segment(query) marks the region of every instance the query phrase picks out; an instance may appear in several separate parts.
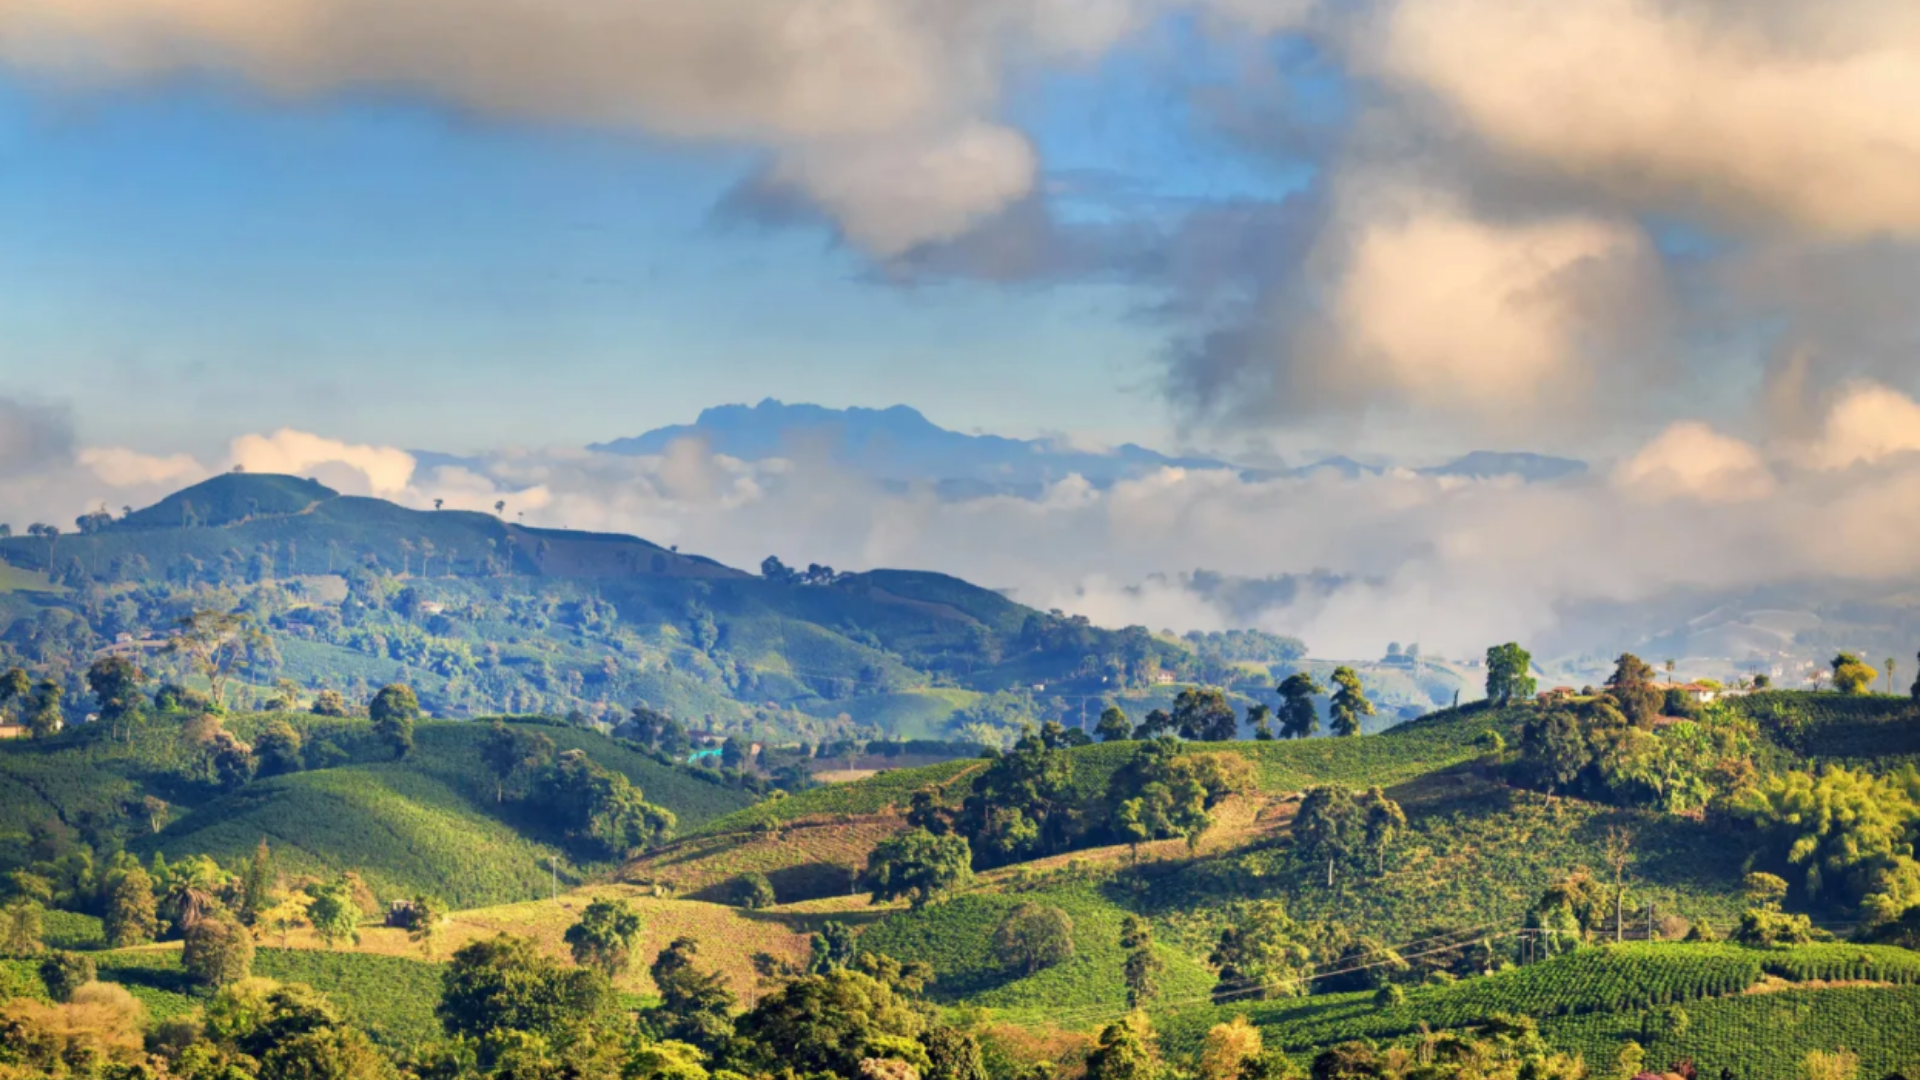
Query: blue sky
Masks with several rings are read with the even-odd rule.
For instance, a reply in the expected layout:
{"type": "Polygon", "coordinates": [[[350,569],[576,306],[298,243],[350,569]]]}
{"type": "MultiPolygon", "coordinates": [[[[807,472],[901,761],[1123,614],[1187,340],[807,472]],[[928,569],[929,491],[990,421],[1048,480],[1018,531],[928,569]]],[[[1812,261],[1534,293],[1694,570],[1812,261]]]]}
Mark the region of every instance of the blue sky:
{"type": "MultiPolygon", "coordinates": [[[[1001,283],[958,280],[887,285],[822,225],[775,228],[717,217],[715,205],[762,160],[753,147],[663,141],[630,131],[495,120],[418,97],[345,92],[297,102],[270,100],[236,81],[194,76],[74,93],[17,72],[0,73],[0,319],[7,342],[0,391],[73,405],[84,441],[199,452],[237,433],[289,425],[351,439],[449,449],[612,438],[687,419],[705,405],[770,396],[838,405],[912,403],[949,427],[1167,442],[1168,412],[1156,388],[1165,329],[1138,315],[1142,290],[1120,282],[1001,283]]],[[[1213,78],[1202,39],[1177,27],[1093,64],[1032,74],[1011,91],[1005,112],[1035,139],[1046,170],[1126,182],[1141,199],[1186,202],[1278,196],[1311,180],[1310,168],[1246,154],[1195,120],[1190,96],[1213,78]]],[[[1112,211],[1065,199],[1061,216],[1096,220],[1112,211]]]]}

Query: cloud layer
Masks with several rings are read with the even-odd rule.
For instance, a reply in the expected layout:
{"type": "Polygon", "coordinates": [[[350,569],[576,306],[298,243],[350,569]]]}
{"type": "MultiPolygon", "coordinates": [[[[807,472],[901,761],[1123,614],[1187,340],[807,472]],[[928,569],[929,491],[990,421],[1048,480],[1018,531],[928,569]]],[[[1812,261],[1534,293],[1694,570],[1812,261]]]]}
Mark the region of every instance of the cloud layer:
{"type": "MultiPolygon", "coordinates": [[[[1075,478],[1053,485],[1039,498],[941,499],[929,491],[889,491],[815,462],[735,460],[684,440],[659,457],[635,458],[564,449],[500,452],[471,465],[418,468],[410,454],[287,431],[235,440],[230,458],[196,470],[206,476],[238,463],[316,476],[349,493],[381,493],[409,505],[490,511],[497,500],[528,524],[630,532],[749,568],[767,555],[846,568],[909,567],[943,571],[1014,592],[1025,603],[1082,612],[1105,624],[1211,628],[1248,623],[1304,636],[1324,655],[1372,656],[1388,639],[1418,640],[1443,653],[1464,654],[1509,637],[1603,650],[1620,644],[1574,617],[1587,606],[1653,603],[1685,590],[1734,590],[1820,580],[1905,581],[1920,579],[1920,550],[1908,541],[1920,524],[1920,438],[1889,439],[1887,421],[1920,414],[1920,404],[1880,385],[1858,384],[1835,396],[1814,440],[1754,444],[1694,420],[1677,424],[1594,477],[1545,484],[1432,477],[1401,471],[1349,479],[1333,473],[1254,482],[1227,471],[1164,470],[1100,490],[1075,478]],[[1265,604],[1188,587],[1177,574],[1195,569],[1250,579],[1322,572],[1310,587],[1274,588],[1265,604]]],[[[57,523],[102,502],[115,506],[157,496],[185,479],[180,458],[88,450],[61,473],[61,486],[0,491],[15,506],[32,496],[57,523]]]]}

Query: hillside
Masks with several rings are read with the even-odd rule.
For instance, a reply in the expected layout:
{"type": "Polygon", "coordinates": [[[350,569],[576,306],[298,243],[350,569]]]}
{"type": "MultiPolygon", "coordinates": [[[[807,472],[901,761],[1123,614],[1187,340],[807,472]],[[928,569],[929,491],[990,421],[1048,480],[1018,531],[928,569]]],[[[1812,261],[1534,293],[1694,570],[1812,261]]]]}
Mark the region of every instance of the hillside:
{"type": "MultiPolygon", "coordinates": [[[[483,724],[426,721],[417,727],[414,751],[400,762],[373,741],[367,722],[296,714],[234,716],[224,726],[238,738],[256,744],[270,726],[284,724],[299,734],[309,767],[286,775],[259,778],[230,791],[210,774],[205,751],[188,741],[179,718],[158,717],[127,743],[73,736],[44,743],[0,743],[0,848],[20,860],[33,832],[53,824],[117,838],[143,857],[209,855],[227,865],[242,863],[264,839],[285,872],[329,876],[355,869],[385,899],[428,892],[465,907],[523,899],[546,893],[555,874],[574,883],[592,867],[550,830],[510,801],[500,802],[480,749],[490,730],[483,724]],[[165,803],[160,830],[153,831],[140,802],[149,796],[165,803]]],[[[713,777],[660,762],[588,730],[550,725],[515,725],[515,729],[544,736],[560,751],[582,749],[597,766],[619,772],[689,831],[748,803],[752,796],[713,777]]]]}
{"type": "MultiPolygon", "coordinates": [[[[334,688],[361,702],[383,682],[407,681],[436,715],[575,714],[616,725],[633,705],[648,704],[700,729],[818,742],[871,733],[947,737],[970,724],[996,740],[1020,718],[1080,716],[1089,697],[1145,698],[1161,679],[1221,675],[1221,661],[1185,643],[1160,640],[1141,627],[1116,631],[1018,605],[997,593],[938,573],[892,570],[846,573],[770,565],[758,576],[632,537],[523,527],[504,514],[409,509],[381,500],[343,496],[309,479],[240,473],[219,476],[122,516],[88,514],[79,533],[0,537],[10,588],[0,590],[0,659],[51,671],[63,680],[75,721],[95,704],[79,674],[109,648],[137,657],[154,675],[205,685],[161,648],[179,618],[198,609],[237,611],[268,637],[235,668],[236,706],[262,708],[281,678],[308,692],[334,688]]],[[[1271,676],[1257,670],[1240,674],[1263,687],[1271,676]]]]}

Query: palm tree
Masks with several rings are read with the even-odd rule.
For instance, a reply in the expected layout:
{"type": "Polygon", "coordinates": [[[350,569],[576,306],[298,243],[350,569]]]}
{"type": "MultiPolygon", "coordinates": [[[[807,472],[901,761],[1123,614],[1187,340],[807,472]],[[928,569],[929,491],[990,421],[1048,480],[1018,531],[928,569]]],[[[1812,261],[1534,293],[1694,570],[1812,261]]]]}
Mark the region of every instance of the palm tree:
{"type": "Polygon", "coordinates": [[[1670,658],[1665,660],[1664,666],[1670,686],[1673,680],[1673,675],[1676,665],[1676,661],[1670,658]]]}
{"type": "Polygon", "coordinates": [[[423,537],[419,544],[422,560],[422,577],[430,577],[430,560],[435,548],[430,539],[423,537]]]}
{"type": "Polygon", "coordinates": [[[411,555],[414,550],[414,546],[411,541],[403,538],[397,542],[399,550],[402,555],[403,563],[402,576],[408,575],[411,555]]]}
{"type": "Polygon", "coordinates": [[[494,507],[497,515],[503,515],[506,504],[503,500],[495,502],[494,507]]]}
{"type": "Polygon", "coordinates": [[[1896,666],[1896,660],[1892,657],[1887,657],[1885,661],[1887,688],[1889,694],[1893,694],[1894,674],[1896,666]]]}

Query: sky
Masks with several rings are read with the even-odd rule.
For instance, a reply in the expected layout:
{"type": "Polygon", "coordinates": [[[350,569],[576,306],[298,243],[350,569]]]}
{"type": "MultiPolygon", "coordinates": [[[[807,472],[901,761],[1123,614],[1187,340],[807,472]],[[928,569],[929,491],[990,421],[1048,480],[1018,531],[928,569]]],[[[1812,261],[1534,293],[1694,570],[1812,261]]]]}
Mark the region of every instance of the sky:
{"type": "MultiPolygon", "coordinates": [[[[1378,621],[1444,623],[1473,598],[1472,633],[1544,626],[1573,600],[1635,600],[1677,587],[1752,585],[1834,571],[1833,523],[1845,523],[1840,572],[1865,579],[1920,572],[1899,550],[1920,427],[1920,8],[1906,0],[766,0],[0,0],[0,503],[13,518],[136,502],[232,464],[321,473],[405,501],[517,498],[530,520],[624,528],[728,549],[752,520],[754,542],[858,565],[911,562],[979,574],[1124,621],[1144,605],[1140,581],[1198,567],[1257,576],[1327,570],[1387,583],[1312,632],[1358,644],[1378,621]],[[601,461],[578,447],[690,419],[704,406],[769,397],[837,406],[911,404],[949,428],[1209,451],[1247,460],[1340,452],[1418,463],[1473,449],[1531,449],[1593,460],[1590,477],[1558,486],[1451,485],[1395,475],[1328,488],[1173,474],[1118,493],[1062,488],[1038,500],[923,506],[808,463],[737,463],[689,451],[642,463],[601,461]],[[407,448],[477,454],[477,472],[413,469],[407,448]],[[1539,570],[1521,588],[1492,586],[1517,560],[1539,570]],[[1026,545],[1003,560],[975,529],[1026,545]],[[1658,520],[1684,535],[1639,536],[1638,520],[1658,520]]],[[[1167,619],[1218,620],[1180,595],[1167,619]]]]}

